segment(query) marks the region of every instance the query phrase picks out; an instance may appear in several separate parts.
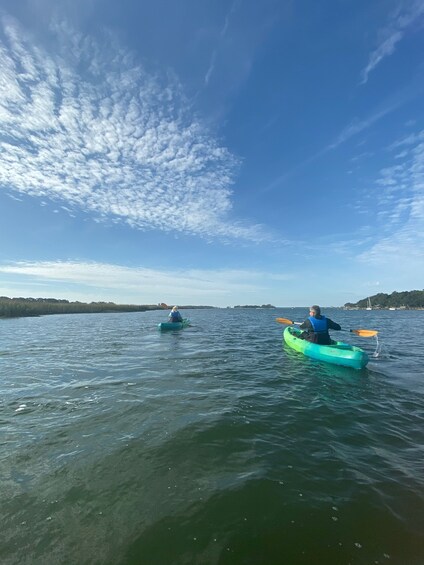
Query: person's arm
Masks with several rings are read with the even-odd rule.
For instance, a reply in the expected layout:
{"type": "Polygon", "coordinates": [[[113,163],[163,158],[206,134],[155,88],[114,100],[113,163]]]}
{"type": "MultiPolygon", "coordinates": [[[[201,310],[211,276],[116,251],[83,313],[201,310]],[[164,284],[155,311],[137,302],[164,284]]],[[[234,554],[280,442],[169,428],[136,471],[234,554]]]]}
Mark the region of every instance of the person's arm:
{"type": "Polygon", "coordinates": [[[305,330],[310,330],[312,329],[312,325],[310,321],[310,320],[306,319],[299,327],[300,329],[305,330]]]}
{"type": "Polygon", "coordinates": [[[330,319],[327,318],[328,326],[329,329],[337,330],[341,330],[341,326],[330,319]]]}

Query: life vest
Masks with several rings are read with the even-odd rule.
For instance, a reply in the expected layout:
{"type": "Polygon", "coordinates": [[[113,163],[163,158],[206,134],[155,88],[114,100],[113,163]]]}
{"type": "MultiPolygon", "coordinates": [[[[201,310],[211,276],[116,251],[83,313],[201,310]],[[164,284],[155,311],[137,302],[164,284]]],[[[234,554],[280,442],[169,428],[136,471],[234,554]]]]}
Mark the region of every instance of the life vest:
{"type": "Polygon", "coordinates": [[[327,333],[328,331],[328,324],[327,320],[325,316],[321,316],[320,320],[312,316],[311,316],[308,318],[312,326],[314,332],[317,333],[327,333]]]}
{"type": "Polygon", "coordinates": [[[182,317],[179,311],[173,311],[175,312],[171,312],[169,316],[170,316],[171,322],[180,322],[182,321],[182,317]]]}

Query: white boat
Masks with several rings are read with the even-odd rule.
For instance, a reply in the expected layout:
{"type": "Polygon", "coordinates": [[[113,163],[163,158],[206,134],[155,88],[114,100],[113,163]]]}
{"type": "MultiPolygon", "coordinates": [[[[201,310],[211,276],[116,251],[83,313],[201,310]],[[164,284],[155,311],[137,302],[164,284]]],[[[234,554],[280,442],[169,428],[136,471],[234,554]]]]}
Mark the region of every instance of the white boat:
{"type": "Polygon", "coordinates": [[[369,297],[368,296],[368,300],[366,310],[372,310],[371,301],[369,297]]]}
{"type": "Polygon", "coordinates": [[[389,310],[394,311],[397,309],[394,307],[389,307],[389,310]]]}

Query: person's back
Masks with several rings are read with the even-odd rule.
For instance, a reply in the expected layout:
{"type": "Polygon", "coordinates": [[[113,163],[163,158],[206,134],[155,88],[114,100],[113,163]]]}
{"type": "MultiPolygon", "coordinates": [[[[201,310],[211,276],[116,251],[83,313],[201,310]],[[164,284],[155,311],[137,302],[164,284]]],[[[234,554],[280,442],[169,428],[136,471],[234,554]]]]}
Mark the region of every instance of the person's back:
{"type": "Polygon", "coordinates": [[[322,315],[319,306],[314,305],[310,309],[310,316],[300,325],[300,329],[306,330],[301,335],[302,339],[321,345],[330,345],[332,342],[328,329],[341,330],[341,326],[322,315]]]}
{"type": "Polygon", "coordinates": [[[174,323],[183,321],[183,319],[179,311],[177,306],[174,306],[171,311],[168,317],[169,317],[169,321],[174,323]]]}

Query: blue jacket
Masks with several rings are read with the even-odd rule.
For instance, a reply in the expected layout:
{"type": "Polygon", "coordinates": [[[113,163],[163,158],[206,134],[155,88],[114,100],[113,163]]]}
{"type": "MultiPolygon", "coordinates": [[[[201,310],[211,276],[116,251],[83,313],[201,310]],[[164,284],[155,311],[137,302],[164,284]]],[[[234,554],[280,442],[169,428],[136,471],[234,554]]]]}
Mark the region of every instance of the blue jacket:
{"type": "Polygon", "coordinates": [[[323,345],[330,344],[332,343],[331,338],[327,329],[341,330],[341,326],[330,319],[322,315],[318,318],[312,316],[308,318],[300,325],[300,329],[306,330],[302,333],[302,338],[315,343],[323,345]]]}
{"type": "Polygon", "coordinates": [[[327,320],[325,316],[321,316],[320,319],[319,319],[315,317],[311,316],[307,318],[310,322],[315,333],[328,333],[328,324],[327,320]]]}
{"type": "Polygon", "coordinates": [[[170,322],[182,322],[183,319],[179,311],[171,311],[169,315],[170,322]]]}

